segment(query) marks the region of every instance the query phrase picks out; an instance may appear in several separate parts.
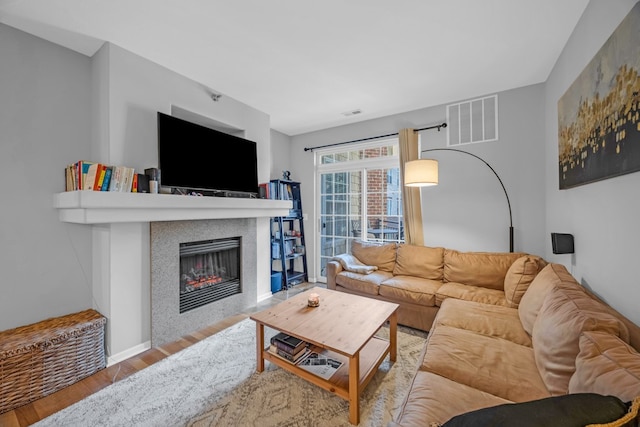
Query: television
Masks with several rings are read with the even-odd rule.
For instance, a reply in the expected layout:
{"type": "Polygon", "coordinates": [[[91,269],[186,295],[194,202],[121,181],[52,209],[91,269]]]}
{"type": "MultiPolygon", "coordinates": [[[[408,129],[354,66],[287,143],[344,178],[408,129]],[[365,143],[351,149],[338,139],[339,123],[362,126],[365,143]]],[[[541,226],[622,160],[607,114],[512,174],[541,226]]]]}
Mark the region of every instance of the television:
{"type": "Polygon", "coordinates": [[[158,138],[158,166],[160,170],[160,185],[174,190],[201,193],[205,195],[247,197],[256,197],[258,193],[257,160],[257,144],[252,141],[159,112],[157,116],[158,138]]]}

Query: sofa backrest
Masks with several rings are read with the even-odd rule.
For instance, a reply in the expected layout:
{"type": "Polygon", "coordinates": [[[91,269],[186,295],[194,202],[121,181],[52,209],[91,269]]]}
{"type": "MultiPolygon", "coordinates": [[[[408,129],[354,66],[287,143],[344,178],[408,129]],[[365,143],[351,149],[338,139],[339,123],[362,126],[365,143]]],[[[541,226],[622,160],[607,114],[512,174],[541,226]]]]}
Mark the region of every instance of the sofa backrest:
{"type": "Polygon", "coordinates": [[[440,247],[433,247],[405,244],[400,244],[397,249],[396,262],[393,272],[394,275],[401,275],[419,277],[432,280],[442,281],[444,274],[444,248],[440,247]]]}
{"type": "Polygon", "coordinates": [[[623,322],[627,328],[629,333],[629,343],[635,350],[640,351],[640,327],[627,318],[610,306],[590,290],[583,287],[583,289],[588,295],[597,300],[603,303],[607,311],[615,316],[623,322]]]}
{"type": "Polygon", "coordinates": [[[521,299],[518,309],[518,313],[523,327],[527,333],[532,334],[533,330],[533,326],[547,294],[553,287],[561,283],[566,282],[570,283],[576,281],[562,264],[548,263],[538,274],[534,279],[521,299]]]}
{"type": "Polygon", "coordinates": [[[527,254],[524,253],[480,252],[462,252],[450,249],[445,249],[444,254],[444,282],[453,282],[499,290],[504,290],[504,280],[507,272],[513,263],[519,258],[527,254]]]}
{"type": "Polygon", "coordinates": [[[546,295],[533,327],[532,340],[536,364],[539,372],[549,391],[554,395],[566,394],[569,390],[569,382],[576,368],[576,359],[580,350],[579,341],[582,333],[590,331],[600,331],[619,337],[625,342],[629,342],[629,333],[627,328],[620,319],[608,312],[603,303],[587,295],[577,282],[564,281],[551,288],[546,295]]]}
{"type": "Polygon", "coordinates": [[[625,402],[631,401],[640,395],[640,354],[618,337],[607,332],[591,331],[580,334],[579,345],[580,351],[576,359],[576,369],[569,382],[569,393],[595,393],[615,396],[625,402]]]}
{"type": "Polygon", "coordinates": [[[581,289],[587,295],[603,304],[604,309],[615,316],[623,322],[627,328],[629,333],[629,342],[636,350],[640,351],[640,327],[618,312],[599,298],[596,294],[579,284],[573,276],[569,273],[564,265],[556,263],[548,263],[534,279],[521,299],[518,309],[519,315],[523,328],[531,335],[533,330],[533,326],[547,294],[551,288],[560,284],[573,284],[581,289]]]}
{"type": "Polygon", "coordinates": [[[562,264],[550,263],[537,275],[522,298],[518,309],[523,327],[531,334],[536,361],[539,371],[549,390],[554,394],[589,392],[614,395],[622,399],[640,395],[640,328],[603,301],[577,281],[562,264]]]}
{"type": "Polygon", "coordinates": [[[377,266],[380,271],[393,272],[396,261],[396,253],[397,245],[396,243],[380,244],[356,240],[352,242],[351,249],[352,256],[354,256],[365,265],[377,266]]]}

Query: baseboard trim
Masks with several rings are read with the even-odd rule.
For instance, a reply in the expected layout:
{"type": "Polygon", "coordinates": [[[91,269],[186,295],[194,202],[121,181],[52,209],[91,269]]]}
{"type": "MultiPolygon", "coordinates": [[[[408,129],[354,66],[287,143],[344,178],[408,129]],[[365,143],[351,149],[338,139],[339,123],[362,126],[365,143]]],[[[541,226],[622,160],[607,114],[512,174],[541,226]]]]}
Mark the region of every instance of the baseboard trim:
{"type": "Polygon", "coordinates": [[[258,303],[266,300],[272,297],[273,295],[274,294],[270,292],[268,293],[267,293],[260,295],[257,297],[257,301],[258,303]]]}
{"type": "Polygon", "coordinates": [[[151,341],[146,342],[142,343],[112,356],[108,357],[107,362],[107,367],[111,366],[143,352],[151,348],[151,341]]]}

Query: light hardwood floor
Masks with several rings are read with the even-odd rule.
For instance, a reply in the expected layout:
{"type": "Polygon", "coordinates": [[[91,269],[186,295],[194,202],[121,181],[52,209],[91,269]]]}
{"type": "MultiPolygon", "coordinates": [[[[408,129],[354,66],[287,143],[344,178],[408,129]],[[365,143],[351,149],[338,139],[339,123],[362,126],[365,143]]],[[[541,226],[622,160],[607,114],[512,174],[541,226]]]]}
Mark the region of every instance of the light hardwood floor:
{"type": "Polygon", "coordinates": [[[247,318],[250,314],[276,304],[289,297],[315,286],[325,286],[320,283],[303,283],[288,290],[281,291],[264,301],[240,314],[232,316],[201,330],[185,336],[179,340],[159,347],[153,348],[102,370],[72,385],[45,397],[10,411],[0,414],[0,427],[7,427],[28,426],[90,395],[111,384],[121,380],[179,351],[247,318]]]}

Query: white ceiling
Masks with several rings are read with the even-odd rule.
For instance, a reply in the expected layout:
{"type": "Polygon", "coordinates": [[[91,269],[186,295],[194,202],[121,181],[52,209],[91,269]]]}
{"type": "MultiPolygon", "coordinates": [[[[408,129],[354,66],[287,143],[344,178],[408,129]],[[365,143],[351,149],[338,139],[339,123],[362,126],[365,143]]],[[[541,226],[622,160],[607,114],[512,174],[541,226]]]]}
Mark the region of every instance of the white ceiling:
{"type": "Polygon", "coordinates": [[[90,56],[106,40],[204,84],[217,92],[270,114],[272,128],[289,135],[293,135],[475,97],[545,81],[586,6],[587,0],[239,0],[0,0],[0,21],[90,56]],[[346,117],[341,113],[361,109],[361,114],[346,117]]]}

